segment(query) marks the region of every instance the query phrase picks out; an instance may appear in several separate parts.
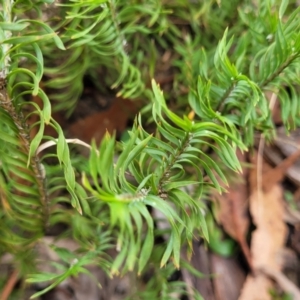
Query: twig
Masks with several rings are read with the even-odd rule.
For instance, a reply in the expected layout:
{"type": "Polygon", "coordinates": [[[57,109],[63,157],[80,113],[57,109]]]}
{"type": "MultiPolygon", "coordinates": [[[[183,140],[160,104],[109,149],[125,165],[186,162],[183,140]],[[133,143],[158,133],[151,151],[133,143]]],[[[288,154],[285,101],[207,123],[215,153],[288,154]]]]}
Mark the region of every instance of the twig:
{"type": "Polygon", "coordinates": [[[271,269],[273,268],[266,267],[264,267],[260,269],[264,274],[276,281],[278,285],[280,285],[283,291],[289,294],[292,294],[292,299],[299,300],[300,298],[300,291],[295,284],[291,281],[281,272],[271,269]]]}
{"type": "Polygon", "coordinates": [[[9,297],[14,287],[18,280],[19,276],[19,272],[16,270],[14,270],[8,279],[3,289],[1,294],[0,295],[0,300],[7,300],[9,297]]]}
{"type": "Polygon", "coordinates": [[[296,149],[300,149],[300,146],[298,142],[293,141],[285,139],[279,137],[275,137],[275,141],[278,142],[290,145],[296,148],[296,149]]]}
{"type": "Polygon", "coordinates": [[[265,190],[268,188],[270,188],[275,184],[283,179],[288,168],[289,168],[299,159],[300,155],[300,149],[298,149],[298,150],[288,157],[282,161],[274,168],[268,171],[264,174],[264,186],[265,190]]]}
{"type": "MultiPolygon", "coordinates": [[[[42,144],[38,147],[36,151],[36,155],[37,155],[47,148],[51,147],[52,146],[57,145],[57,139],[49,141],[48,141],[42,144]]],[[[79,139],[75,138],[76,139],[65,139],[65,141],[69,144],[74,144],[81,145],[91,150],[92,148],[90,145],[79,139]]],[[[133,177],[134,176],[130,173],[126,171],[125,174],[133,177]]],[[[100,153],[96,148],[95,150],[98,156],[100,153]]],[[[115,164],[114,165],[115,167],[115,164]]]]}
{"type": "MultiPolygon", "coordinates": [[[[54,140],[48,141],[40,145],[37,149],[36,153],[37,155],[41,152],[47,148],[51,147],[52,146],[56,145],[58,140],[56,139],[54,140]]],[[[68,143],[72,144],[76,144],[81,145],[89,149],[91,149],[91,146],[83,141],[76,138],[74,139],[66,139],[65,141],[68,143]]],[[[99,154],[99,152],[100,151],[96,150],[97,154],[99,154]]]]}

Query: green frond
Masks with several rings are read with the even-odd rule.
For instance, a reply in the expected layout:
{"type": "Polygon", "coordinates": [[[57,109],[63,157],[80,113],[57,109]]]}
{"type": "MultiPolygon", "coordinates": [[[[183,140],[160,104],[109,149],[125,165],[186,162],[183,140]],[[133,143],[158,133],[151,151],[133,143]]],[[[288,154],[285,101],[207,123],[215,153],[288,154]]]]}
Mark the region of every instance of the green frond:
{"type": "Polygon", "coordinates": [[[92,185],[85,174],[83,178],[83,186],[99,201],[107,204],[110,210],[111,224],[119,229],[117,248],[121,251],[112,268],[112,273],[117,273],[122,264],[125,270],[132,270],[135,264],[136,257],[140,257],[138,264],[140,273],[146,264],[149,257],[144,249],[152,249],[154,237],[152,218],[148,211],[147,206],[160,211],[164,214],[170,225],[170,237],[164,253],[161,259],[161,266],[165,265],[172,255],[175,266],[179,267],[180,255],[180,244],[186,240],[191,244],[195,230],[199,230],[204,237],[209,238],[202,211],[202,205],[198,202],[201,191],[197,191],[198,196],[195,200],[186,190],[181,190],[188,188],[193,190],[193,186],[208,186],[212,185],[220,192],[222,191],[215,173],[226,182],[226,179],[218,164],[197,147],[209,139],[215,142],[214,148],[226,165],[234,170],[240,170],[240,166],[231,147],[235,145],[245,149],[242,143],[235,135],[228,131],[224,127],[212,122],[195,122],[185,118],[181,118],[167,109],[162,93],[154,82],[153,85],[155,101],[153,108],[153,117],[158,127],[158,133],[166,137],[165,141],[146,132],[142,127],[141,118],[135,124],[129,135],[129,140],[122,144],[122,152],[114,164],[114,138],[107,134],[100,145],[99,150],[93,149],[91,154],[89,164],[91,173],[92,185]],[[194,169],[197,176],[187,173],[186,169],[189,164],[194,169]],[[208,176],[209,182],[204,182],[205,172],[208,176]],[[147,229],[142,224],[142,218],[146,221],[147,229]],[[145,233],[144,245],[140,239],[145,233]],[[132,254],[126,258],[128,251],[132,254]],[[232,139],[232,146],[228,143],[232,139]],[[177,173],[178,167],[182,171],[177,173]],[[132,231],[136,227],[136,234],[132,231]],[[167,120],[166,115],[170,120],[170,124],[167,120]]]}
{"type": "MultiPolygon", "coordinates": [[[[28,154],[28,148],[27,133],[25,129],[10,116],[8,111],[0,107],[0,143],[1,147],[0,154],[0,192],[1,206],[7,217],[2,221],[4,229],[6,224],[10,224],[15,221],[16,230],[8,232],[2,235],[5,238],[9,234],[17,237],[11,240],[15,245],[15,241],[19,241],[18,248],[21,250],[22,246],[30,243],[30,237],[39,238],[43,233],[47,225],[49,214],[49,205],[44,185],[42,171],[36,161],[34,156],[30,162],[30,167],[27,166],[28,154]],[[20,239],[18,236],[22,237],[25,231],[29,234],[28,239],[20,239]]],[[[9,243],[8,239],[5,243],[9,243]]]]}

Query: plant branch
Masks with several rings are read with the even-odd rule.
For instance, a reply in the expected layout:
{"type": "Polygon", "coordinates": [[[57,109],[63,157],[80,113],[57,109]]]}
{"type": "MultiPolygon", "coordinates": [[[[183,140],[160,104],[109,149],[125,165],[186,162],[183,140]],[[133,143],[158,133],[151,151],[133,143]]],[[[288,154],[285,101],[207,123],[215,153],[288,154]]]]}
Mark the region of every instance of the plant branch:
{"type": "Polygon", "coordinates": [[[225,103],[226,100],[233,90],[235,85],[233,84],[231,84],[231,85],[226,91],[220,100],[218,105],[215,111],[220,112],[224,109],[225,103]]]}
{"type": "Polygon", "coordinates": [[[15,269],[9,277],[0,295],[0,299],[3,300],[8,300],[19,278],[19,271],[15,269]]]}
{"type": "Polygon", "coordinates": [[[259,85],[260,88],[262,88],[266,86],[271,82],[286,68],[297,58],[299,57],[299,53],[295,54],[290,57],[270,76],[260,84],[259,85]]]}
{"type": "Polygon", "coordinates": [[[177,149],[176,154],[171,157],[166,166],[166,167],[163,172],[158,184],[158,191],[159,195],[165,194],[164,193],[162,186],[165,180],[167,180],[169,176],[169,173],[172,167],[180,156],[185,150],[189,143],[190,139],[189,133],[186,133],[184,138],[182,141],[182,147],[177,149]]]}
{"type": "MultiPolygon", "coordinates": [[[[20,150],[28,156],[29,154],[30,145],[31,141],[27,124],[24,121],[24,119],[21,114],[16,112],[16,110],[7,92],[5,84],[5,79],[0,76],[0,105],[10,116],[18,129],[18,133],[21,141],[20,146],[20,150]]],[[[40,197],[41,203],[43,206],[44,217],[45,223],[45,228],[49,227],[48,226],[49,212],[49,202],[46,190],[45,183],[45,178],[42,166],[37,155],[35,153],[31,159],[30,157],[30,166],[35,178],[37,185],[40,197]]]]}
{"type": "MultiPolygon", "coordinates": [[[[48,141],[44,143],[39,146],[36,152],[36,156],[44,150],[48,148],[57,144],[57,139],[53,140],[55,141],[48,141]]],[[[88,144],[79,139],[75,138],[76,139],[66,139],[66,142],[72,144],[76,144],[81,145],[91,150],[92,147],[88,144]]],[[[99,151],[96,149],[97,154],[99,154],[99,151]]]]}

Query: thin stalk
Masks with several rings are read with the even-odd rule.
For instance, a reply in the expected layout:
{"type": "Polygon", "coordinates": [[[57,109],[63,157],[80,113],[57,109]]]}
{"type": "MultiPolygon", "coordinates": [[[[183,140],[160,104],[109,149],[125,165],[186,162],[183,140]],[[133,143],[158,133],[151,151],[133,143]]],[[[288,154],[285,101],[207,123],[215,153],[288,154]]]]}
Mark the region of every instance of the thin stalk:
{"type": "MultiPolygon", "coordinates": [[[[10,57],[7,54],[11,46],[12,45],[8,44],[3,43],[1,46],[4,59],[1,66],[0,75],[1,76],[2,75],[5,79],[9,71],[10,61],[10,57]]],[[[14,1],[15,0],[2,0],[3,12],[3,21],[7,23],[11,23],[12,17],[12,9],[14,1]]],[[[4,33],[4,38],[6,39],[10,38],[12,34],[11,31],[5,30],[4,33]]]]}
{"type": "Polygon", "coordinates": [[[224,108],[225,104],[225,102],[233,90],[234,90],[235,84],[231,84],[231,85],[226,91],[220,100],[216,109],[215,110],[215,111],[220,112],[222,112],[224,108]]]}

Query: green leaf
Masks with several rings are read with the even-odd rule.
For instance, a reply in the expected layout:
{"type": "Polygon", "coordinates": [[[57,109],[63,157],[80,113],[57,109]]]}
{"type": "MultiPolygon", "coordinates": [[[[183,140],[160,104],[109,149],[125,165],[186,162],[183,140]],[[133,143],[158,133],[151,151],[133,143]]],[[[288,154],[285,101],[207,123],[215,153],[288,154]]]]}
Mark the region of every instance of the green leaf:
{"type": "Polygon", "coordinates": [[[185,180],[187,181],[179,181],[175,182],[167,183],[163,185],[164,189],[167,191],[174,189],[176,189],[180,187],[184,187],[192,185],[197,185],[200,183],[197,181],[191,181],[185,180]]]}
{"type": "Polygon", "coordinates": [[[117,256],[114,261],[111,268],[111,275],[119,274],[119,269],[122,263],[125,259],[126,255],[128,255],[128,242],[126,243],[124,243],[121,251],[117,256]]]}
{"type": "Polygon", "coordinates": [[[0,22],[0,27],[2,30],[13,31],[21,31],[25,29],[25,28],[29,26],[29,23],[24,23],[10,22],[12,23],[8,22],[0,22]]]}
{"type": "Polygon", "coordinates": [[[149,228],[145,238],[143,244],[139,258],[138,271],[139,276],[143,270],[148,262],[153,250],[154,240],[154,235],[152,227],[151,229],[149,228]]]}
{"type": "Polygon", "coordinates": [[[50,122],[51,118],[51,104],[48,97],[47,96],[44,92],[43,90],[39,89],[38,94],[38,96],[42,99],[43,103],[43,107],[42,112],[43,119],[46,125],[47,123],[47,126],[50,122]]]}
{"type": "Polygon", "coordinates": [[[140,205],[139,208],[140,213],[142,214],[145,219],[148,226],[148,230],[145,238],[143,244],[140,254],[139,262],[138,267],[138,274],[140,274],[146,265],[152,253],[152,251],[154,244],[154,226],[152,217],[147,209],[144,205],[140,205]]]}
{"type": "Polygon", "coordinates": [[[290,1],[288,0],[282,0],[280,5],[279,12],[279,17],[281,20],[283,16],[290,1]]]}
{"type": "Polygon", "coordinates": [[[31,35],[17,37],[13,37],[3,40],[2,43],[5,44],[19,45],[22,44],[30,44],[41,41],[42,40],[48,40],[53,38],[57,35],[54,32],[52,33],[41,35],[35,36],[37,35],[29,36],[31,35]]]}
{"type": "Polygon", "coordinates": [[[53,37],[53,39],[57,47],[62,50],[65,50],[63,43],[58,35],[54,32],[52,28],[43,22],[37,21],[38,20],[26,19],[28,20],[24,19],[19,22],[32,23],[40,26],[48,33],[44,36],[52,35],[53,37]]]}
{"type": "Polygon", "coordinates": [[[31,283],[36,283],[48,281],[51,281],[59,276],[59,275],[53,273],[49,273],[43,272],[44,273],[33,274],[29,274],[27,280],[26,278],[26,282],[31,283]]]}
{"type": "Polygon", "coordinates": [[[188,119],[182,119],[172,112],[166,108],[164,108],[164,110],[166,114],[174,124],[178,126],[180,128],[187,132],[190,131],[190,130],[192,126],[192,122],[188,119]]]}
{"type": "Polygon", "coordinates": [[[115,136],[111,137],[108,133],[106,133],[102,142],[99,149],[99,156],[96,161],[97,169],[98,167],[98,172],[101,177],[104,189],[107,191],[111,190],[115,192],[116,192],[116,186],[114,182],[110,179],[114,178],[114,173],[113,162],[114,156],[115,136]]]}
{"type": "Polygon", "coordinates": [[[85,29],[71,36],[71,39],[77,39],[83,37],[89,33],[102,19],[103,21],[103,19],[107,14],[106,10],[105,12],[104,10],[98,17],[94,23],[92,23],[92,25],[85,29]]]}
{"type": "Polygon", "coordinates": [[[173,230],[172,233],[174,236],[173,246],[174,262],[175,267],[178,269],[180,268],[180,257],[181,245],[181,241],[180,232],[177,232],[177,230],[173,230]]]}
{"type": "Polygon", "coordinates": [[[82,208],[83,213],[87,215],[92,215],[91,209],[89,204],[87,200],[88,198],[88,196],[82,186],[76,182],[75,185],[75,189],[79,197],[80,203],[80,205],[82,208]]]}
{"type": "Polygon", "coordinates": [[[1,130],[1,134],[0,139],[4,141],[15,145],[19,145],[19,143],[20,143],[18,138],[14,136],[12,136],[2,131],[1,130]]]}
{"type": "Polygon", "coordinates": [[[174,236],[172,233],[168,241],[167,247],[165,251],[161,260],[160,265],[161,268],[165,266],[169,259],[172,253],[174,240],[174,236]]]}
{"type": "Polygon", "coordinates": [[[28,167],[30,163],[30,159],[34,156],[36,155],[36,151],[40,144],[43,137],[44,131],[44,124],[43,120],[41,120],[39,128],[37,133],[33,139],[30,144],[29,154],[27,163],[27,167],[28,167]]]}
{"type": "Polygon", "coordinates": [[[173,208],[167,203],[160,198],[156,196],[151,195],[147,195],[144,200],[144,203],[150,206],[159,210],[166,216],[172,227],[176,228],[178,224],[182,225],[184,226],[183,222],[173,208]]]}

